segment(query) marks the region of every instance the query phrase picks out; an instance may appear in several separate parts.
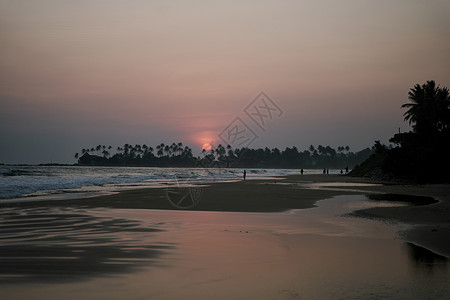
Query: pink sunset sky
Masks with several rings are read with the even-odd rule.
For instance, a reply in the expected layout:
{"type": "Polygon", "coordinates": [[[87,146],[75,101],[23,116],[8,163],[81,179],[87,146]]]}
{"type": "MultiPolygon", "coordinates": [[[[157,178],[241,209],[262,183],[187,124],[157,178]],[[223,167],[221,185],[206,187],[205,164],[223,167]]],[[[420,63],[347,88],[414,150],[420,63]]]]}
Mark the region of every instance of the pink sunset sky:
{"type": "Polygon", "coordinates": [[[450,0],[418,1],[413,0],[381,1],[236,1],[68,0],[0,0],[0,163],[74,163],[73,155],[84,148],[100,145],[146,144],[154,146],[160,143],[182,142],[192,147],[197,155],[204,143],[220,144],[219,133],[238,116],[246,122],[244,109],[262,90],[284,111],[280,117],[271,121],[264,130],[253,128],[258,137],[250,147],[296,147],[303,151],[310,145],[350,146],[353,152],[372,146],[375,139],[386,143],[395,132],[411,130],[403,120],[401,104],[406,103],[408,91],[414,84],[434,80],[442,86],[450,86],[450,0]]]}

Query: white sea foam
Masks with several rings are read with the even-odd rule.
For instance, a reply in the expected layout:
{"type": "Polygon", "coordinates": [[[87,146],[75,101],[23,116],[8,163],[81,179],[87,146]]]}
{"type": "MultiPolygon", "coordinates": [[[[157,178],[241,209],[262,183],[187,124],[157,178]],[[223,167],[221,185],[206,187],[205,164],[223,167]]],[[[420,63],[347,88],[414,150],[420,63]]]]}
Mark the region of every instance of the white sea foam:
{"type": "MultiPolygon", "coordinates": [[[[90,167],[68,166],[61,167],[45,166],[5,166],[0,169],[0,199],[8,199],[72,193],[97,192],[105,192],[138,187],[159,187],[183,182],[188,183],[206,183],[219,181],[242,180],[243,169],[214,168],[209,169],[197,168],[155,168],[133,167],[90,167]]],[[[280,176],[295,174],[299,174],[299,169],[247,169],[247,179],[280,176]]],[[[305,170],[305,174],[320,174],[323,170],[305,170]]],[[[338,169],[331,172],[337,173],[338,169]]]]}

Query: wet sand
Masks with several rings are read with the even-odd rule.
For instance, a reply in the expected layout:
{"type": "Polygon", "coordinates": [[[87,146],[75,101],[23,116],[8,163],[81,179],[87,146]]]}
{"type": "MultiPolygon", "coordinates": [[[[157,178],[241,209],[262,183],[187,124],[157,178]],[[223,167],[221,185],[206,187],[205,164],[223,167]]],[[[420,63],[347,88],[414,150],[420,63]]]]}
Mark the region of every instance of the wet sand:
{"type": "Polygon", "coordinates": [[[262,180],[251,180],[223,183],[215,183],[199,188],[175,187],[147,189],[127,190],[116,194],[91,198],[7,204],[6,206],[37,207],[73,207],[90,208],[97,207],[143,209],[179,209],[173,206],[178,203],[182,207],[188,206],[190,210],[201,211],[267,212],[278,212],[294,209],[314,208],[316,201],[342,195],[390,194],[394,201],[397,195],[410,195],[436,198],[437,203],[424,201],[414,197],[407,198],[411,205],[399,207],[379,207],[354,211],[352,215],[367,218],[387,220],[414,225],[407,231],[401,233],[401,237],[410,242],[425,247],[450,258],[450,189],[450,185],[406,185],[381,182],[374,182],[365,178],[351,177],[339,175],[296,175],[276,179],[262,180]]]}
{"type": "MultiPolygon", "coordinates": [[[[406,201],[410,204],[406,206],[390,207],[377,207],[355,211],[350,215],[366,218],[384,220],[412,225],[406,230],[399,232],[401,238],[406,241],[423,247],[450,258],[450,185],[446,184],[413,185],[405,184],[395,184],[388,182],[375,182],[365,178],[341,176],[318,176],[309,176],[311,177],[292,176],[286,180],[295,184],[300,184],[306,180],[315,183],[319,183],[321,188],[330,188],[333,190],[341,190],[343,194],[347,191],[368,195],[375,194],[387,195],[389,200],[402,202],[406,201]],[[346,186],[338,186],[344,182],[346,186]],[[405,196],[419,196],[417,197],[402,197],[405,196]],[[376,185],[363,185],[367,183],[376,185]]],[[[379,199],[386,199],[386,197],[382,197],[379,199]]],[[[377,197],[373,197],[375,202],[377,197]]]]}
{"type": "Polygon", "coordinates": [[[232,299],[408,299],[446,299],[450,292],[448,281],[450,275],[446,259],[433,253],[396,239],[396,231],[403,226],[362,218],[341,217],[356,208],[372,205],[372,201],[361,195],[344,195],[316,202],[317,208],[264,213],[103,208],[47,207],[12,207],[2,210],[3,225],[10,225],[2,230],[0,281],[1,299],[119,299],[202,299],[209,298],[232,299]]]}
{"type": "Polygon", "coordinates": [[[163,231],[156,223],[151,226],[142,227],[140,222],[134,220],[104,216],[97,216],[91,212],[81,210],[57,207],[53,208],[3,208],[0,215],[0,284],[11,283],[60,283],[78,281],[82,281],[96,277],[137,271],[144,265],[157,264],[157,259],[172,249],[173,245],[153,239],[152,242],[141,243],[140,236],[152,236],[163,231]],[[125,238],[135,235],[136,239],[125,238]]]}
{"type": "Polygon", "coordinates": [[[0,216],[0,284],[2,299],[79,299],[84,298],[107,299],[170,299],[216,297],[227,299],[320,299],[383,297],[400,299],[423,298],[445,299],[450,293],[447,282],[450,277],[447,262],[450,255],[448,238],[450,225],[449,204],[450,187],[443,185],[409,186],[375,183],[362,178],[330,175],[309,175],[263,180],[252,180],[230,183],[217,183],[202,187],[125,190],[117,194],[90,198],[2,204],[0,216]],[[177,210],[173,204],[186,205],[194,198],[194,205],[188,210],[177,210]]]}

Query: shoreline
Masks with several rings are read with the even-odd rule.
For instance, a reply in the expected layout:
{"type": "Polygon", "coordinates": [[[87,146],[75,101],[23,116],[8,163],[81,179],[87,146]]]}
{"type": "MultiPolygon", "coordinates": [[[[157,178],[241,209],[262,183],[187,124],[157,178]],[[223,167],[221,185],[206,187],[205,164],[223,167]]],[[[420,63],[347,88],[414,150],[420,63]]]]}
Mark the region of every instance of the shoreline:
{"type": "Polygon", "coordinates": [[[0,206],[40,207],[69,206],[88,208],[96,207],[146,209],[177,209],[173,206],[183,197],[187,198],[192,197],[200,200],[189,210],[204,211],[256,212],[279,212],[294,209],[303,209],[315,207],[317,201],[341,195],[357,195],[380,194],[403,195],[430,197],[437,199],[437,203],[422,205],[425,203],[414,204],[398,207],[377,207],[355,211],[350,215],[357,217],[391,221],[411,225],[407,231],[399,233],[400,239],[428,249],[436,253],[450,258],[450,242],[448,238],[450,234],[450,185],[437,184],[421,185],[411,185],[394,183],[378,182],[365,178],[336,175],[291,175],[273,179],[243,180],[236,182],[225,182],[209,184],[200,188],[175,187],[161,188],[149,188],[120,191],[116,194],[85,198],[78,198],[63,200],[34,201],[17,203],[2,203],[0,206]],[[169,197],[173,200],[171,204],[169,197]]]}

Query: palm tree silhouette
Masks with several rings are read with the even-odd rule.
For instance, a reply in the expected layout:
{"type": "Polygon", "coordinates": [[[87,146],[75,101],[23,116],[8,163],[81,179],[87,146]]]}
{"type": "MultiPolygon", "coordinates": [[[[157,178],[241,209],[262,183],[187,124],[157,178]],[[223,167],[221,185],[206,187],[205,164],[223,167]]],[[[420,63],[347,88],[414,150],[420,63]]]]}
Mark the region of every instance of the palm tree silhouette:
{"type": "Polygon", "coordinates": [[[448,88],[440,88],[439,85],[436,86],[435,82],[431,80],[422,85],[417,84],[408,92],[410,103],[404,104],[400,107],[409,109],[404,114],[404,119],[409,122],[415,132],[421,135],[425,135],[437,133],[449,129],[449,111],[450,101],[448,88]]]}
{"type": "Polygon", "coordinates": [[[171,152],[170,147],[169,145],[165,145],[163,149],[164,149],[165,156],[169,156],[170,152],[171,152]]]}
{"type": "Polygon", "coordinates": [[[160,143],[162,144],[156,146],[157,153],[158,157],[159,157],[163,156],[164,152],[164,147],[165,147],[164,143],[160,143]]]}

